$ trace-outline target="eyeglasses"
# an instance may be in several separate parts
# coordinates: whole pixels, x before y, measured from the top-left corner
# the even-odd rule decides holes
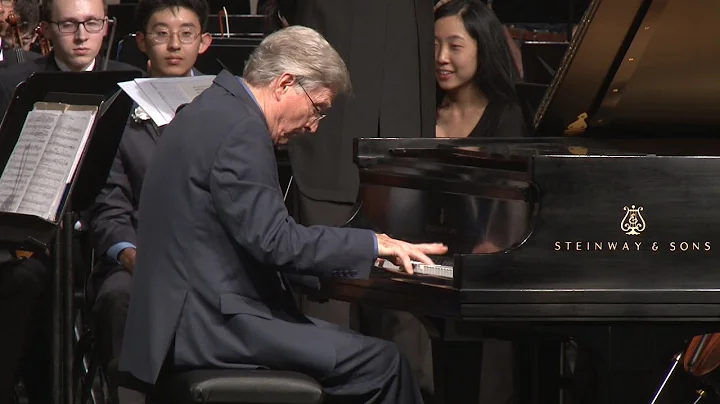
[[[315,119],[310,123],[314,123],[321,120],[327,116],[328,115],[324,114],[310,96],[308,92],[307,92],[299,81],[298,80],[298,84],[303,91],[306,95],[315,109],[316,110],[316,114]]]
[[[74,21],[49,21],[57,26],[60,33],[69,34],[73,34],[77,32],[80,25],[83,25],[85,29],[88,33],[97,33],[101,31],[104,27],[107,18],[102,19],[91,19],[80,22]]]
[[[180,42],[184,44],[191,44],[199,37],[200,33],[194,30],[190,29],[178,31],[161,31],[147,32],[146,34],[154,43],[159,44],[166,44],[170,41],[172,36],[177,35]]]
[[[1,0],[0,3],[3,6],[8,7],[13,5],[15,1],[16,0]]]

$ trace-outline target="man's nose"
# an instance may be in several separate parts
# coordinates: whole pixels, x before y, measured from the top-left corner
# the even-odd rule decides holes
[[[84,24],[79,24],[78,27],[77,31],[75,33],[75,39],[80,42],[83,42],[88,39],[89,34],[85,28]]]
[[[172,50],[180,49],[181,47],[180,37],[180,33],[175,33],[171,34],[167,45],[169,49],[174,49]]]

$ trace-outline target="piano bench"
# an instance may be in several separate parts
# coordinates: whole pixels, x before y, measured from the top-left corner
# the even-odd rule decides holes
[[[256,404],[264,403],[285,404],[319,404],[323,402],[324,396],[322,387],[312,378],[303,374],[294,372],[256,369],[226,369],[208,370],[204,369],[184,371],[168,376],[153,389],[153,402],[168,404]]]

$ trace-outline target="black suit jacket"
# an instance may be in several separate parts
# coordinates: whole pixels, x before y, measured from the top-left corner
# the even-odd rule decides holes
[[[112,165],[106,184],[96,199],[91,212],[91,228],[93,245],[97,254],[102,255],[96,268],[97,275],[102,276],[120,266],[113,257],[104,256],[109,248],[120,242],[127,242],[137,245],[137,212],[139,205],[141,190],[146,170],[150,162],[158,140],[164,128],[159,128],[150,120],[138,122],[131,116],[128,121]],[[199,71],[195,70],[194,75],[202,75]]]
[[[121,242],[127,242],[137,245],[136,231],[137,227],[137,210],[139,203],[141,189],[146,169],[150,161],[158,139],[161,133],[159,128],[150,121],[137,122],[130,116],[116,154],[106,183],[96,200],[91,212],[91,229],[93,245],[97,254],[101,255],[96,270],[104,274],[108,271],[119,266],[115,260],[106,258],[105,254],[110,247]]]
[[[35,52],[27,51],[21,48],[9,48],[3,47],[3,59],[0,63],[0,68],[6,68],[14,65],[23,63],[31,61],[42,57],[43,56]]]
[[[144,382],[155,383],[168,351],[172,350],[175,365],[198,367],[233,367],[264,366],[282,369],[298,366],[321,373],[331,371],[335,360],[326,348],[330,342],[301,315],[290,310],[288,295],[282,290],[277,271],[351,279],[368,278],[374,257],[374,235],[368,230],[300,226],[287,214],[278,177],[274,148],[263,113],[236,77],[224,70],[216,78],[213,85],[180,111],[165,128],[146,173],[140,199],[137,259],[119,369],[128,371]],[[306,337],[301,337],[297,327],[303,327]]]
[[[355,201],[359,185],[357,171],[352,159],[352,138],[360,137],[435,137],[435,92],[433,26],[433,0],[280,0],[280,7],[290,23],[307,26],[318,30],[338,52],[348,66],[355,94],[349,99],[336,101],[314,136],[297,136],[289,143],[289,153],[296,182],[301,192],[313,199],[332,202],[351,203]]]
[[[27,62],[10,66],[4,69],[0,69],[0,114],[4,114],[12,100],[13,94],[17,85],[26,80],[32,73],[41,72],[57,72],[61,70],[55,62],[54,53],[49,54]],[[108,63],[107,70],[111,71],[124,70],[139,70],[137,67],[111,60]],[[94,70],[97,71],[101,69],[103,62],[103,58],[97,58],[95,63]]]

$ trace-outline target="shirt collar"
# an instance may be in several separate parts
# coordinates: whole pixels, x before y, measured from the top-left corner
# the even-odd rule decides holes
[[[238,77],[238,79],[241,84],[247,92],[249,94],[260,110],[262,110],[262,109],[258,101],[252,92],[247,84],[242,77]]]
[[[64,63],[55,56],[55,61],[59,69],[64,72],[68,72],[72,70]],[[95,67],[96,61],[94,58],[92,62],[85,70],[86,72],[93,71],[94,67]]]

